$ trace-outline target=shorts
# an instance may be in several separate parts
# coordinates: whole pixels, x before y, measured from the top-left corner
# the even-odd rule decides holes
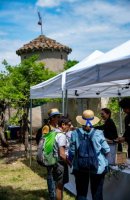
[[[62,161],[60,163],[60,161],[54,165],[53,170],[53,176],[54,180],[56,183],[57,184],[63,184],[63,185],[69,182],[69,179],[68,168],[67,164]]]

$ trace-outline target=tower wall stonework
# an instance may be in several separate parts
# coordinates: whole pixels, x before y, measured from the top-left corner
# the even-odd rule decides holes
[[[65,62],[67,61],[68,57],[66,52],[56,51],[57,50],[52,51],[46,50],[47,51],[43,50],[45,51],[41,52],[38,51],[34,53],[35,52],[23,54],[21,56],[21,62],[24,59],[29,58],[31,56],[35,55],[35,54],[39,56],[38,61],[41,61],[45,63],[45,67],[51,70],[52,71],[59,72],[63,71]]]

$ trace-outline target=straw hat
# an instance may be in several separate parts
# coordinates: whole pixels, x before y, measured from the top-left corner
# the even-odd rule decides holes
[[[77,116],[76,119],[79,124],[88,126],[92,127],[90,126],[97,124],[100,120],[98,117],[94,116],[94,112],[91,110],[87,110],[83,111],[83,112],[82,116]]]
[[[49,110],[48,113],[49,117],[51,117],[55,115],[60,115],[61,114],[57,108],[53,108]]]

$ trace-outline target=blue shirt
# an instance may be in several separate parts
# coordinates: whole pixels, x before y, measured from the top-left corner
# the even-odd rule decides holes
[[[105,169],[106,166],[108,166],[108,160],[107,160],[105,155],[110,152],[110,148],[105,139],[104,134],[103,136],[103,131],[97,129],[96,128],[93,136],[92,139],[93,144],[97,154],[98,154],[98,158],[99,164],[97,174],[102,174]],[[78,135],[78,132],[75,130],[74,130],[71,135],[70,145],[69,152],[69,158],[73,158],[73,169],[78,170],[77,157],[77,152],[76,152],[78,148],[80,143]],[[83,128],[79,128],[80,132],[82,132],[84,134],[91,134],[93,130],[93,128],[88,132],[84,131]]]

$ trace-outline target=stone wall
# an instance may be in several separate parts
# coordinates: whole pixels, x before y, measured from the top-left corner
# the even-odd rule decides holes
[[[90,109],[94,111],[96,116],[100,117],[100,108],[108,106],[104,103],[106,103],[106,101],[103,103],[100,98],[90,99],[68,99],[67,114],[68,114],[70,119],[71,119],[74,126],[78,126],[77,122],[76,124],[76,119],[75,119],[77,115],[82,115],[82,112],[86,109]],[[52,108],[58,108],[61,113],[62,111],[62,102],[54,102],[56,101],[47,103],[40,107],[41,106],[33,108],[32,109],[32,120],[33,134],[36,134],[37,129],[41,127],[43,124],[43,119],[49,118],[48,117],[48,110]],[[120,124],[119,113],[116,114],[112,113],[112,118],[116,124],[118,131],[119,136],[120,134]],[[16,110],[11,108],[10,109],[6,109],[6,113],[5,117],[7,122],[9,118],[10,117],[16,114]],[[123,131],[124,133],[124,114],[122,114],[122,119]],[[30,119],[30,114],[29,117]]]
[[[100,108],[100,99],[68,99],[67,113],[69,116],[69,117],[72,121],[75,127],[76,126],[77,126],[76,120],[75,119],[77,115],[82,115],[82,112],[86,109],[91,109],[96,113],[94,114],[99,114]],[[60,102],[53,102],[45,104],[41,107],[42,118],[42,123],[43,121],[43,119],[48,118],[48,117],[47,113],[49,109],[57,107],[55,108],[58,108],[62,113],[62,102],[58,103]]]
[[[59,72],[63,71],[64,67],[64,63],[66,62],[68,58],[67,53],[63,51],[64,52],[47,50],[42,52],[39,51],[35,52],[35,54],[39,55],[39,57],[38,61],[43,61],[45,63],[45,67],[51,70],[52,71]],[[29,53],[21,55],[21,60],[28,58],[31,56],[35,55],[34,54],[34,52],[30,53]]]

